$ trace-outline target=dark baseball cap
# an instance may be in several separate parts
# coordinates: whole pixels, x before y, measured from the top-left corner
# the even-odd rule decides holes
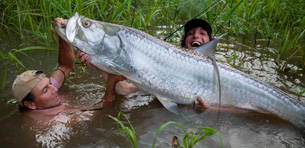
[[[197,27],[201,27],[205,30],[206,30],[208,34],[210,39],[211,39],[211,37],[212,29],[210,24],[204,20],[200,19],[193,19],[189,21],[188,21],[185,26],[184,29],[185,36],[188,32],[188,31],[192,29],[193,28]]]

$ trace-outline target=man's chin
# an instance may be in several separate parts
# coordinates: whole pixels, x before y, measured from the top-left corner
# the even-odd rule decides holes
[[[199,47],[192,46],[191,45],[189,49],[195,49]]]
[[[61,101],[58,95],[52,100],[55,105],[57,105],[61,103]]]
[[[192,50],[198,48],[198,47],[190,45],[188,45],[186,46],[182,47],[188,49]]]

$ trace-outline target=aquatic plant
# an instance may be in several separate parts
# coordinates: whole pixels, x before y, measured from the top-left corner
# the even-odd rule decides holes
[[[179,123],[174,121],[169,121],[161,125],[156,134],[153,142],[152,147],[154,148],[156,143],[157,137],[162,131],[164,129],[169,125],[171,124],[175,124],[180,127],[185,135],[183,138],[183,146],[186,148],[191,148],[201,141],[208,137],[209,137],[215,134],[218,136],[221,143],[221,147],[223,147],[222,139],[221,138],[219,134],[215,129],[207,127],[199,126],[194,127],[187,131],[185,129],[182,124]],[[137,148],[136,135],[135,131],[128,118],[124,113],[120,112],[119,111],[118,116],[119,117],[114,117],[110,115],[106,115],[115,121],[117,122],[118,128],[117,132],[119,133],[124,132],[126,133],[134,148]],[[121,121],[119,119],[122,114],[128,122],[130,128],[124,125],[125,124]],[[173,139],[172,145],[173,144],[177,141],[178,147],[182,147],[177,137],[173,136],[174,141]],[[198,129],[200,130],[198,133]],[[194,132],[197,131],[196,133]]]
[[[199,126],[197,126],[193,128],[187,132],[183,126],[183,125],[177,122],[173,121],[169,121],[162,125],[161,125],[155,136],[152,148],[156,147],[155,146],[155,144],[157,137],[163,129],[167,127],[170,124],[175,124],[180,127],[185,135],[183,138],[183,144],[184,148],[191,148],[201,141],[208,137],[209,137],[215,134],[218,136],[221,143],[221,147],[223,147],[223,143],[221,138],[219,134],[215,129],[207,127]],[[178,145],[181,148],[182,146],[176,136],[173,136],[173,144],[174,144],[176,140]],[[195,134],[195,131],[198,131],[199,128],[200,132],[197,132]]]
[[[298,92],[298,96],[300,96],[304,94],[305,93],[305,89],[299,93]]]
[[[3,81],[1,89],[3,90],[5,85],[6,78],[7,74],[7,68],[5,64],[4,66],[4,70]],[[6,57],[1,51],[0,49],[0,58],[1,60],[0,61],[3,63],[5,63],[5,59]]]
[[[128,118],[124,113],[119,112],[118,115],[118,117],[114,117],[110,115],[107,116],[109,117],[117,122],[118,129],[117,132],[119,133],[121,132],[125,132],[128,136],[128,137],[131,142],[133,146],[133,148],[136,148],[137,146],[135,131]],[[129,124],[130,128],[124,125],[124,123],[118,119],[120,118],[121,114],[125,117],[125,120],[126,118]]]
[[[8,52],[6,53],[2,53],[4,52],[0,51],[0,61],[1,61],[6,64],[4,64],[4,74],[2,79],[3,81],[2,86],[2,90],[3,90],[5,85],[7,73],[7,66],[6,62],[8,61],[12,62],[15,66],[19,74],[22,70],[27,70],[26,66],[24,65],[20,59],[18,59],[16,55],[19,54],[25,55],[27,57],[34,61],[34,60],[31,56],[27,55],[25,51],[38,50],[55,50],[55,51],[59,50],[51,47],[39,46],[30,46],[32,47],[28,47],[17,49],[12,49]]]

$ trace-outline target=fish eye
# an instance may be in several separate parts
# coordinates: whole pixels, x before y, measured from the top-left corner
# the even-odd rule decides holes
[[[86,28],[90,27],[91,23],[91,21],[89,20],[84,20],[86,21],[82,21],[84,22],[82,23],[85,28]]]

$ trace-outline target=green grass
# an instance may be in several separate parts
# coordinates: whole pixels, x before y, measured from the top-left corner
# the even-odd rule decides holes
[[[14,64],[16,69],[17,69],[20,74],[22,70],[27,70],[27,67],[23,64],[21,59],[18,59],[16,55],[18,54],[22,54],[26,57],[34,61],[34,59],[30,56],[26,54],[26,51],[37,50],[55,50],[55,51],[59,50],[51,47],[39,46],[29,46],[31,47],[27,47],[18,49],[11,49],[6,53],[0,51],[0,59],[1,63],[7,63],[7,61],[12,63]],[[3,76],[2,80],[3,80],[2,86],[1,89],[3,90],[4,88],[7,76],[7,65],[9,64],[4,64]]]
[[[183,125],[177,122],[173,121],[169,121],[162,125],[161,125],[155,136],[154,140],[153,145],[152,147],[154,148],[157,137],[163,129],[165,129],[168,125],[173,124],[175,124],[180,127],[184,134],[185,135],[182,140],[183,144],[179,142],[178,138],[175,136],[173,136],[173,140],[174,139],[172,144],[174,144],[177,140],[177,146],[178,144],[179,148],[185,147],[183,148],[191,148],[201,141],[208,137],[209,137],[215,134],[218,136],[221,143],[221,147],[223,147],[223,143],[221,137],[217,131],[217,130],[212,128],[201,126],[197,126],[193,128],[186,130],[183,126]],[[198,133],[198,128],[201,131],[199,132]],[[194,132],[197,131],[196,133]]]
[[[127,134],[128,138],[131,142],[133,146],[133,148],[136,148],[137,146],[135,131],[133,127],[128,119],[128,117],[126,115],[120,112],[121,113],[119,113],[117,118],[110,115],[108,115],[108,117],[116,121],[118,125],[117,124],[118,128],[117,132],[119,132],[117,133],[124,132]],[[122,114],[123,114],[123,115],[127,120],[130,127],[130,128],[124,125],[124,123],[119,120],[119,119],[121,115]]]
[[[25,65],[23,65],[23,64],[16,56],[17,53],[22,54],[29,58],[33,60],[30,56],[25,53],[25,51],[34,50],[59,50],[51,47],[35,46],[30,46],[32,47],[28,47],[19,49],[11,49],[11,51],[10,51],[5,55],[4,56],[2,52],[1,55],[4,57],[1,59],[5,60],[9,60],[14,63],[14,64],[19,72],[22,70],[27,69]]]
[[[154,140],[152,146],[154,148],[157,140],[157,136],[170,124],[174,124],[181,128],[185,136],[182,138],[182,142],[179,142],[178,138],[177,137],[173,135],[174,141],[171,143],[174,145],[176,141],[179,148],[185,147],[183,148],[191,148],[197,144],[199,142],[211,136],[216,134],[218,136],[221,143],[221,147],[223,147],[223,143],[221,137],[217,131],[217,130],[212,128],[201,126],[197,126],[190,129],[185,129],[185,127],[181,124],[177,122],[173,121],[169,121],[161,125],[156,134],[154,138]],[[128,118],[125,114],[120,112],[118,115],[118,117],[114,117],[110,115],[107,116],[117,122],[118,133],[122,133],[122,132],[127,134],[127,139],[131,140],[132,146],[133,148],[137,148],[136,133],[133,127]],[[121,114],[124,116],[128,123],[129,127],[125,125],[122,121],[119,120]]]
[[[210,0],[206,1],[200,0],[156,0],[152,1],[148,0],[69,0],[62,1],[54,0],[39,0],[35,1],[27,0],[22,1],[14,0],[0,1],[0,18],[1,38],[5,38],[5,34],[15,35],[22,39],[23,42],[33,42],[42,46],[52,47],[58,38],[52,34],[52,22],[57,17],[69,18],[76,12],[90,18],[132,27],[143,31],[158,37],[163,38],[207,7],[216,0]],[[305,40],[304,36],[305,28],[305,20],[303,16],[305,15],[305,2],[302,0],[251,0],[229,0],[227,1],[220,1],[213,6],[198,17],[206,20],[212,24],[213,34],[220,34],[227,33],[231,43],[248,46],[244,43],[250,40],[255,44],[248,49],[256,50],[256,45],[261,44],[260,48],[269,52],[277,64],[279,70],[285,70],[290,65],[305,68],[305,51],[304,46]],[[160,26],[169,26],[160,34],[154,34]],[[173,37],[181,37],[181,33],[177,32],[169,41],[179,46],[179,43],[173,41]],[[23,67],[20,60],[19,66]],[[2,56],[10,56],[3,53]]]
[[[174,0],[170,1],[166,0],[157,0],[153,1],[145,0],[93,0],[89,1],[83,0],[69,0],[61,1],[53,0],[23,1],[11,0],[9,1],[4,1],[0,3],[0,12],[1,16],[0,23],[1,33],[8,32],[16,34],[21,38],[28,37],[46,46],[52,46],[56,38],[51,34],[51,22],[57,17],[69,18],[76,12],[93,19],[101,20],[119,24],[139,29],[153,35],[158,26],[170,26],[177,27],[178,24],[183,24],[209,5],[215,0],[204,1],[198,0]],[[271,48],[272,53],[276,62],[280,65],[280,69],[288,65],[283,64],[287,62],[300,65],[304,67],[304,32],[305,21],[303,17],[305,13],[305,2],[301,0],[268,0],[270,1],[256,0],[251,1],[243,0],[231,0],[227,1],[220,1],[214,6],[198,17],[208,20],[212,25],[214,32],[218,34],[229,33],[228,36],[243,36],[246,38],[254,38],[255,42],[261,42],[267,49]],[[166,28],[166,32],[172,32],[174,28]],[[302,62],[293,63],[298,60]]]

